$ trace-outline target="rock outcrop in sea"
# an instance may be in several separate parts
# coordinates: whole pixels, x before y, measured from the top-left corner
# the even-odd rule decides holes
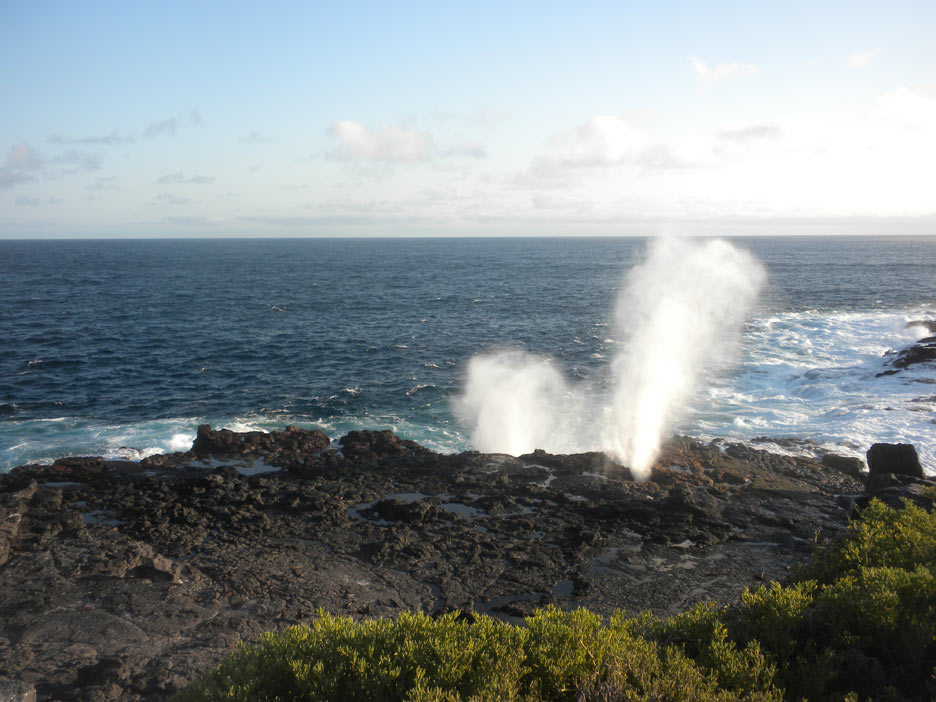
[[[936,362],[936,321],[923,320],[907,322],[906,328],[920,327],[927,330],[929,335],[919,340],[914,344],[893,353],[887,363],[892,367],[877,374],[879,376],[893,375],[911,366],[923,363],[931,363]]]
[[[808,558],[817,539],[832,537],[870,497],[857,459],[826,454],[821,460],[773,454],[746,445],[676,437],[668,441],[647,482],[634,483],[626,469],[598,453],[559,456],[538,452],[519,457],[474,453],[440,455],[385,431],[352,432],[333,445],[323,433],[290,427],[270,434],[215,431],[203,425],[190,451],[129,462],[90,457],[62,459],[49,466],[24,466],[0,477],[0,684],[33,686],[39,700],[158,700],[214,665],[238,642],[314,618],[319,609],[360,617],[390,617],[404,610],[481,612],[515,622],[544,604],[588,608],[604,615],[621,608],[670,616],[701,600],[734,603],[745,588],[784,577]],[[904,495],[927,501],[922,486],[933,482],[919,475],[896,475],[881,467],[868,487],[892,502]]]

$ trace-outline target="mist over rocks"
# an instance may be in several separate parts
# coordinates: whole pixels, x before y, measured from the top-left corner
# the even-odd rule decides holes
[[[455,414],[471,433],[472,445],[482,450],[517,454],[541,448],[560,454],[596,449],[614,455],[619,462],[629,465],[638,480],[646,479],[663,440],[707,376],[729,365],[737,350],[741,329],[766,280],[766,269],[753,255],[722,239],[697,241],[672,237],[652,239],[642,260],[627,272],[610,321],[617,351],[599,377],[576,381],[568,380],[556,360],[516,349],[492,351],[476,355],[469,361],[464,391],[453,401]]]
[[[191,451],[130,462],[89,457],[61,459],[51,466],[24,466],[0,477],[0,577],[0,678],[35,685],[39,700],[157,700],[216,663],[238,640],[255,641],[262,633],[313,619],[319,608],[360,618],[392,616],[405,610],[483,612],[515,623],[541,605],[584,606],[606,615],[619,608],[673,615],[701,600],[733,603],[745,588],[786,577],[789,568],[806,560],[816,540],[838,532],[866,496],[863,481],[837,464],[770,453],[748,445],[673,437],[665,442],[644,483],[603,452],[557,455],[539,451],[520,456],[471,452],[441,456],[389,432],[360,431],[324,445],[317,433],[293,428],[261,437],[254,433],[218,432],[203,426]]]
[[[936,320],[914,320],[906,323],[906,328],[911,329],[915,327],[919,327],[925,329],[930,334],[936,334]]]

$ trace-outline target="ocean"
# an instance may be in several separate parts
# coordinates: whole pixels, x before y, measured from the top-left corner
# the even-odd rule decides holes
[[[274,430],[289,424],[322,430],[335,439],[352,429],[388,429],[443,453],[477,448],[477,437],[454,401],[464,392],[471,358],[501,350],[532,354],[578,389],[589,388],[598,407],[613,390],[615,360],[628,353],[628,340],[613,322],[627,278],[647,257],[648,240],[637,238],[524,238],[406,239],[0,240],[0,470],[72,454],[132,458],[189,448],[198,424],[242,430]],[[928,472],[936,472],[936,369],[931,363],[879,378],[891,352],[916,342],[926,331],[907,322],[936,319],[936,237],[755,237],[730,239],[730,246],[749,252],[766,269],[766,282],[748,310],[733,345],[701,348],[677,316],[655,344],[709,355],[684,403],[666,425],[666,432],[743,441],[791,438],[809,440],[841,454],[861,456],[876,441],[915,443]],[[653,274],[662,285],[693,285],[665,268]],[[779,450],[809,452],[811,446],[785,442]],[[656,365],[652,378],[667,378],[669,369]]]

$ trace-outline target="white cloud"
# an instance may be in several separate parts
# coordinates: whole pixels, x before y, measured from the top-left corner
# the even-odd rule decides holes
[[[6,157],[6,166],[11,169],[27,171],[32,171],[40,169],[44,164],[44,158],[40,153],[31,147],[25,141],[11,148]]]
[[[93,183],[85,186],[84,190],[91,191],[118,190],[116,184],[116,176],[108,176],[106,177],[102,177]]]
[[[549,142],[546,154],[541,161],[541,165],[568,167],[587,167],[617,164],[633,160],[641,154],[650,144],[648,133],[642,129],[617,116],[598,115],[572,132],[553,137]]]
[[[0,188],[9,188],[35,180],[35,177],[28,173],[8,168],[0,168]]]
[[[737,128],[722,130],[717,133],[718,138],[730,141],[741,142],[774,141],[780,138],[782,131],[778,126],[771,124],[756,124]]]
[[[330,155],[334,159],[394,162],[421,162],[429,160],[437,154],[438,150],[429,134],[383,124],[374,130],[356,122],[348,120],[338,120],[328,130],[328,134],[339,141],[339,145]]]
[[[38,206],[42,204],[41,198],[30,196],[18,196],[15,201],[15,205],[21,207],[25,206],[32,207]]]
[[[271,143],[272,139],[262,133],[258,130],[254,130],[239,140],[245,143],[264,144]]]
[[[31,147],[25,141],[12,147],[6,155],[5,166],[0,169],[0,188],[11,188],[18,185],[36,180],[35,172],[41,170],[46,162],[42,154]]]
[[[369,217],[347,216],[340,215],[328,216],[274,215],[276,216],[255,216],[241,217],[240,221],[267,226],[280,227],[292,227],[303,228],[328,227],[340,225],[356,226],[361,225],[373,225],[374,219]]]
[[[314,209],[324,214],[346,216],[373,216],[400,215],[405,214],[404,208],[398,203],[382,199],[361,200],[357,199],[343,199],[339,200],[331,200],[323,202]]]
[[[155,201],[149,204],[156,205],[181,205],[188,204],[192,202],[189,198],[179,197],[169,193],[161,193],[156,196]]]
[[[690,67],[700,83],[704,85],[714,85],[738,77],[753,77],[761,71],[757,66],[750,64],[743,64],[735,62],[710,66],[696,56],[689,56]]]
[[[28,172],[40,171],[53,164],[63,164],[74,167],[66,172],[87,171],[97,170],[101,163],[101,156],[97,154],[70,149],[50,159],[31,147],[26,142],[22,142],[11,148],[6,157],[6,170],[19,173],[21,177]]]
[[[448,156],[475,158],[481,159],[487,156],[485,149],[479,143],[466,140],[458,143],[446,150],[445,155]]]
[[[181,120],[177,117],[173,117],[151,123],[143,132],[144,137],[150,138],[166,134],[170,134],[174,135],[178,130]]]
[[[61,198],[52,196],[44,200],[42,198],[30,196],[21,196],[16,198],[15,205],[19,207],[35,207],[47,205],[57,205],[63,202]]]
[[[230,218],[221,216],[185,216],[181,217],[171,217],[167,220],[176,224],[190,226],[212,226],[226,224],[231,222]]]
[[[201,184],[208,184],[214,182],[215,178],[206,176],[195,176],[187,177],[180,171],[162,176],[155,183],[163,185],[178,185]]]
[[[854,51],[848,56],[847,63],[850,68],[859,69],[864,68],[873,59],[880,54],[880,48],[873,48],[873,49],[862,51]]]
[[[86,145],[109,145],[122,143],[126,143],[132,141],[131,137],[119,134],[116,130],[107,135],[73,138],[60,134],[54,134],[49,137],[49,142],[54,144],[65,145],[81,144]]]
[[[203,120],[199,111],[195,109],[191,109],[186,115],[177,115],[151,123],[143,132],[144,137],[151,138],[166,135],[175,135],[178,131],[187,121],[193,125],[201,125]]]
[[[555,136],[549,140],[543,153],[533,161],[528,175],[521,177],[520,182],[532,178],[532,182],[544,185],[551,181],[554,185],[576,172],[580,175],[587,169],[597,170],[630,168],[636,171],[655,172],[710,166],[728,154],[729,149],[713,136],[690,131],[665,138],[655,138],[644,128],[618,116],[598,115],[573,131]],[[728,135],[739,143],[729,150],[739,155],[751,147],[742,143],[745,138],[754,142],[760,126],[754,126],[749,136],[743,132]]]
[[[880,122],[911,129],[936,128],[936,94],[905,86],[901,86],[897,90],[879,97],[872,113],[873,118]]]
[[[691,128],[666,132],[640,128],[619,117],[598,116],[576,130],[551,139],[527,171],[510,183],[514,191],[527,194],[527,208],[577,212],[588,218],[653,217],[797,217],[926,216],[936,213],[929,177],[930,164],[936,161],[936,91],[902,87],[868,103],[866,109],[832,114],[820,112],[789,113],[775,120],[725,126],[705,133]]]
[[[714,142],[712,146],[712,153],[722,159],[740,159],[777,150],[783,147],[784,133],[782,128],[775,124],[766,123],[749,125],[721,130],[714,135]]]
[[[44,178],[55,177],[49,172],[52,165],[61,164],[68,166],[62,173],[71,174],[81,171],[92,171],[100,168],[101,158],[98,154],[83,152],[71,149],[50,159],[24,141],[12,147],[6,155],[5,166],[0,169],[0,188],[9,188],[25,183],[37,180],[38,175]]]
[[[100,169],[101,157],[99,154],[78,151],[71,149],[53,159],[55,163],[63,163],[74,167],[66,172],[73,173],[79,171],[91,171]]]

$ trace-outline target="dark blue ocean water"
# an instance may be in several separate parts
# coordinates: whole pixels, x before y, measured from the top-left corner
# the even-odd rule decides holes
[[[0,241],[0,468],[71,453],[134,455],[187,447],[198,423],[272,429],[289,423],[321,427],[333,435],[358,427],[390,428],[442,451],[468,448],[467,432],[453,419],[449,398],[459,390],[468,358],[491,348],[520,348],[553,357],[572,378],[587,378],[607,363],[608,321],[624,273],[642,257],[644,239],[543,239],[273,239]],[[936,238],[797,238],[733,239],[765,262],[770,286],[758,305],[748,351],[730,389],[745,394],[746,385],[786,383],[795,371],[859,365],[864,372],[878,367],[844,348],[829,358],[807,354],[801,365],[802,343],[816,344],[838,327],[841,345],[887,349],[907,343],[904,321],[936,311]],[[742,427],[726,416],[724,431],[713,417],[730,410],[703,396],[696,433],[771,433],[769,402],[779,402],[774,391],[749,398],[768,426]],[[809,433],[809,417],[773,427],[778,434]],[[835,441],[822,416],[814,418],[814,436]],[[790,343],[789,358],[764,360],[781,343]],[[775,380],[760,377],[778,363],[785,366]],[[918,384],[919,396],[936,395],[936,386]],[[863,403],[892,393],[870,389]],[[927,424],[918,422],[908,434],[918,439]],[[835,380],[817,392],[835,395]],[[777,326],[790,333],[776,337]]]

